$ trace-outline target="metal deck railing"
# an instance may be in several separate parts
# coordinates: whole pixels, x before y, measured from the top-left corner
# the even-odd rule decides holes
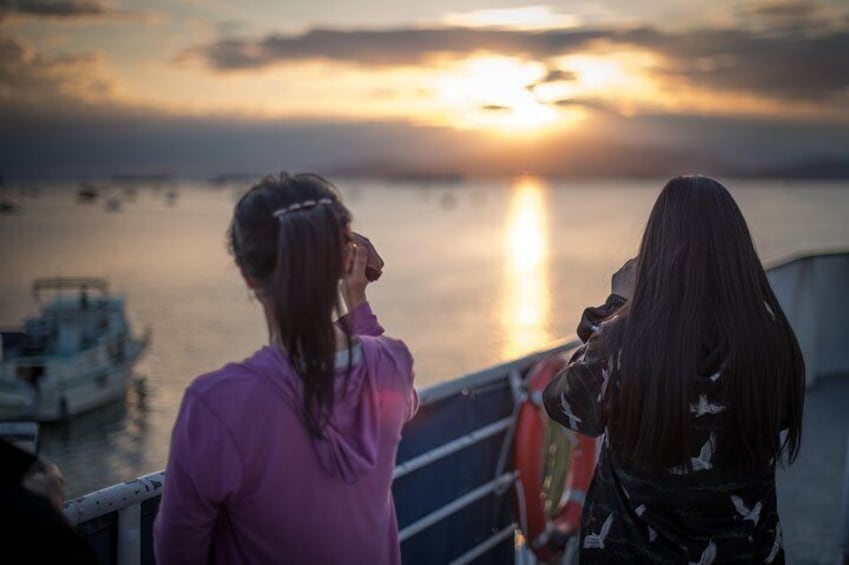
[[[565,352],[576,347],[580,343],[574,338],[506,363],[419,391],[420,401],[420,414],[453,397],[471,398],[499,387],[510,397],[501,414],[495,414],[495,421],[487,421],[493,414],[482,416],[483,424],[420,452],[404,455],[399,450],[399,461],[393,475],[394,482],[411,477],[438,463],[488,441],[498,439],[499,451],[489,480],[446,502],[400,527],[399,538],[402,544],[418,536],[426,536],[430,529],[488,496],[503,496],[518,477],[507,461],[515,418],[515,407],[523,398],[522,377],[537,361],[548,355]],[[143,505],[158,504],[166,478],[163,470],[123,483],[105,488],[66,502],[64,512],[68,520],[91,541],[104,561],[123,565],[147,562],[152,555],[152,548],[146,546],[152,542],[151,528],[154,511],[143,512]],[[509,540],[511,544],[517,526],[514,521],[496,528],[489,528],[491,535],[476,542],[449,562],[457,564],[468,563]],[[405,499],[396,497],[396,508],[403,509]]]

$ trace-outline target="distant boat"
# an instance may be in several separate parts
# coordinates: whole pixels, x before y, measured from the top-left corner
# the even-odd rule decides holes
[[[409,172],[405,173],[389,174],[383,177],[392,182],[404,184],[416,184],[421,185],[438,184],[442,185],[463,183],[466,179],[465,175],[460,173],[448,172],[444,173],[434,172]]]
[[[20,206],[13,200],[9,198],[0,198],[0,214],[12,214],[16,213],[20,211]]]
[[[78,191],[77,192],[77,197],[78,201],[87,203],[92,202],[97,199],[99,195],[99,191],[97,186],[93,183],[87,182],[82,182]]]
[[[40,195],[40,188],[35,185],[27,185],[25,186],[21,186],[18,192],[20,196],[31,198],[38,198]]]
[[[0,176],[0,214],[13,214],[19,212],[19,205],[12,199],[6,196],[5,179],[1,173]]]
[[[120,184],[161,184],[173,181],[172,175],[165,173],[153,173],[151,174],[119,174],[111,176],[113,181]]]
[[[111,212],[115,212],[120,211],[122,204],[122,200],[117,196],[111,196],[106,200],[105,205],[106,210]]]
[[[106,281],[98,278],[51,278],[36,280],[33,285],[35,300],[42,306],[39,315],[26,320],[22,331],[2,332],[2,359],[0,363],[0,418],[30,417],[39,421],[62,420],[124,396],[130,380],[132,366],[147,346],[149,333],[139,337],[132,334],[125,316],[123,298],[109,294]],[[50,293],[50,298],[43,302],[42,293]],[[25,406],[26,398],[31,398],[31,406]]]
[[[169,205],[174,205],[178,197],[178,191],[174,188],[170,188],[167,192],[165,196],[166,202]]]
[[[208,181],[211,185],[218,186],[234,184],[240,184],[249,185],[255,183],[262,176],[257,174],[247,173],[232,172],[230,173],[222,173],[209,178]]]

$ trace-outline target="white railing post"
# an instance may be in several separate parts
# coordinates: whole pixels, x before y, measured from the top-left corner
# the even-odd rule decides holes
[[[136,503],[118,510],[118,544],[117,561],[118,565],[139,565],[141,558],[141,503]]]

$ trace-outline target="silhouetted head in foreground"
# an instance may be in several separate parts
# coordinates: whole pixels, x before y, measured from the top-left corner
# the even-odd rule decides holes
[[[334,402],[333,386],[336,343],[333,318],[340,311],[338,284],[345,271],[350,230],[351,214],[343,204],[335,187],[320,176],[312,174],[268,176],[248,191],[237,203],[229,230],[229,241],[232,253],[248,285],[254,290],[266,309],[271,342],[285,350],[302,379],[304,387],[304,416],[308,431],[315,437],[320,437]]]
[[[688,444],[691,400],[697,386],[707,385],[711,376],[720,396],[732,409],[718,416],[720,424],[718,437],[726,462],[753,470],[762,468],[785,451],[792,462],[799,449],[804,388],[804,366],[797,340],[768,282],[741,211],[726,188],[711,178],[693,176],[673,178],[660,193],[646,226],[637,260],[633,296],[622,312],[625,319],[611,334],[615,349],[620,347],[620,385],[613,388],[609,397],[611,441],[614,452],[637,467],[655,469],[689,461]],[[782,444],[779,431],[786,428],[787,434]]]

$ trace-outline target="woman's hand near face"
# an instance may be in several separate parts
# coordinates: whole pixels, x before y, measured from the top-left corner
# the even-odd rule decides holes
[[[367,301],[366,292],[366,287],[369,281],[366,275],[366,268],[368,257],[368,252],[365,247],[352,242],[349,246],[348,263],[345,275],[342,280],[343,296],[349,311],[351,311]]]
[[[382,271],[384,266],[384,262],[369,239],[361,234],[355,232],[351,232],[352,241],[357,245],[366,249],[367,256],[366,271],[365,271],[367,279],[371,282],[375,281],[382,275]]]

